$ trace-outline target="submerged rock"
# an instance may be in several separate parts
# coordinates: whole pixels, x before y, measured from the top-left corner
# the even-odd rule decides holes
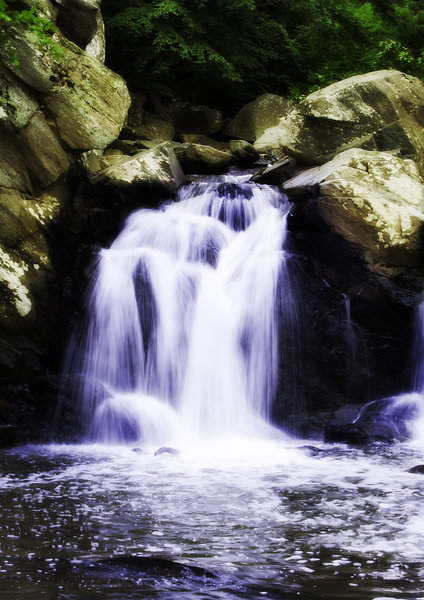
[[[172,447],[161,447],[155,452],[155,456],[158,456],[164,454],[178,455],[180,451]]]

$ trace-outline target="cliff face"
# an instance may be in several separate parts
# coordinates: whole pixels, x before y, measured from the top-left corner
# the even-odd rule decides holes
[[[48,51],[31,32],[12,31],[11,43],[19,62],[18,67],[12,64],[7,53],[3,52],[0,58],[0,354],[1,385],[0,424],[15,421],[19,412],[27,410],[26,399],[33,405],[34,391],[38,386],[45,355],[55,334],[58,297],[58,273],[52,263],[51,247],[56,223],[74,195],[76,182],[72,176],[73,166],[80,153],[93,148],[104,148],[119,135],[127,114],[130,98],[124,81],[104,66],[104,39],[101,15],[96,2],[64,2],[56,5],[47,0],[37,3],[36,9],[56,23],[58,30],[54,36],[57,52]]]

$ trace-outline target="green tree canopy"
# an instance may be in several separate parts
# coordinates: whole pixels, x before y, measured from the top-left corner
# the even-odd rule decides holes
[[[109,65],[124,76],[132,87],[164,97],[180,97],[187,100],[234,108],[262,93],[269,92],[299,96],[338,79],[380,68],[398,68],[420,76],[424,75],[423,58],[424,11],[420,7],[420,1],[375,0],[367,2],[353,0],[103,0],[102,7],[106,25]]]

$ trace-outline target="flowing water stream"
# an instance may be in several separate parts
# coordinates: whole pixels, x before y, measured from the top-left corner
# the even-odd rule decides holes
[[[1,524],[0,597],[6,600],[38,598],[73,600],[98,598],[111,600],[142,599],[230,600],[240,598],[389,600],[424,599],[424,478],[406,470],[424,462],[423,428],[414,411],[413,440],[402,444],[376,444],[365,449],[296,440],[272,426],[269,417],[280,369],[284,373],[284,344],[277,338],[281,319],[295,336],[298,316],[286,267],[289,257],[284,247],[288,202],[274,189],[249,183],[244,177],[209,183],[201,182],[181,190],[179,202],[164,204],[158,211],[142,210],[133,213],[113,245],[100,253],[88,301],[88,317],[72,338],[65,368],[75,381],[75,405],[81,421],[80,444],[22,447],[0,454],[0,520]],[[420,406],[422,388],[408,399]]]

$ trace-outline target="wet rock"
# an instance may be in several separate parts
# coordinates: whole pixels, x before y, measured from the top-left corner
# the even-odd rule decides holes
[[[408,469],[407,472],[417,474],[424,474],[424,465],[422,464],[418,465],[417,465]]]
[[[281,118],[285,117],[294,107],[286,98],[272,94],[264,94],[241,108],[225,129],[225,134],[231,137],[237,138],[251,142],[256,140],[269,128],[277,125]]]
[[[230,149],[233,155],[241,166],[248,166],[256,162],[259,158],[259,154],[252,145],[248,142],[244,140],[231,140],[229,143]]]
[[[299,446],[297,449],[301,450],[303,453],[310,457],[324,457],[328,455],[326,451],[319,448],[315,446],[307,445],[303,446]]]
[[[178,455],[180,451],[172,447],[161,447],[155,452],[155,456],[158,456],[162,454],[165,454]]]
[[[340,426],[329,426],[325,429],[324,440],[325,442],[338,443],[345,443],[351,445],[356,445],[361,446],[372,442],[372,439],[360,425],[352,424],[348,424]]]
[[[295,160],[289,157],[284,157],[267,166],[260,169],[252,176],[251,181],[258,183],[273,185],[279,186],[293,177],[296,171],[296,164]]]
[[[132,449],[132,452],[140,454],[146,454],[146,453],[142,448],[136,447]]]

